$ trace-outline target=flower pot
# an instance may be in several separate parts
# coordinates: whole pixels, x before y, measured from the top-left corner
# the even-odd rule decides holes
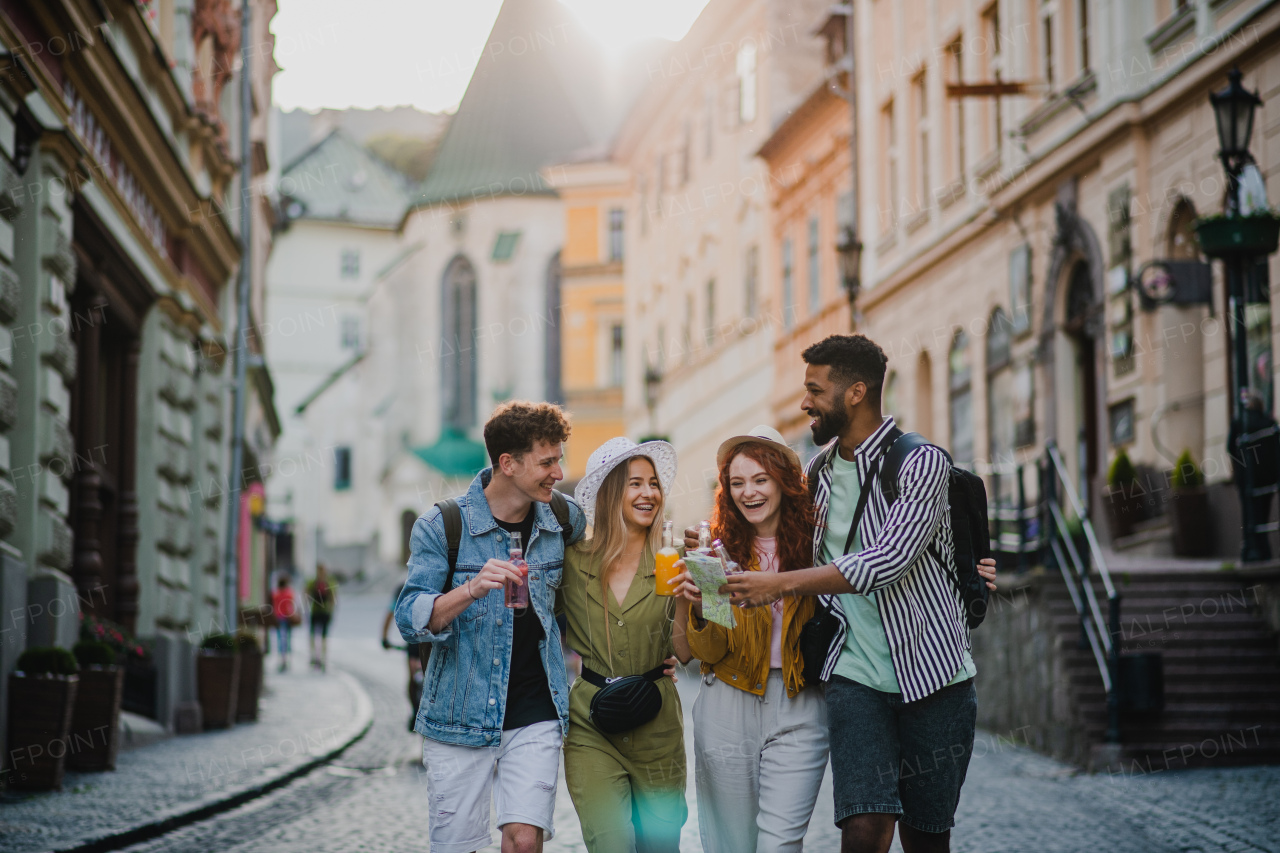
[[[119,719],[122,701],[125,670],[119,666],[92,666],[80,670],[69,738],[68,768],[80,771],[99,771],[114,770],[118,750],[119,730]]]
[[[131,660],[125,664],[122,705],[122,709],[152,719],[157,718],[157,684],[158,674],[154,662]]]
[[[239,652],[201,650],[197,657],[197,678],[199,702],[201,707],[204,729],[227,728],[233,725],[236,719],[240,663]]]
[[[1218,217],[1198,220],[1195,228],[1200,245],[1205,254],[1211,257],[1224,257],[1236,255],[1267,255],[1276,251],[1280,241],[1280,218],[1269,216],[1249,216],[1245,217]]]
[[[78,676],[30,675],[12,673],[9,680],[8,763],[8,783],[10,788],[30,790],[61,790],[68,749],[68,738],[78,681]]]
[[[1202,486],[1193,488],[1182,488],[1174,489],[1171,503],[1172,513],[1172,536],[1175,555],[1189,557],[1203,557],[1212,555],[1212,530],[1207,489]]]
[[[240,654],[240,666],[237,707],[237,721],[256,721],[258,717],[258,705],[263,675],[263,655],[261,651],[241,649]]]
[[[1111,487],[1104,497],[1112,541],[1131,535],[1134,530],[1134,524],[1142,519],[1143,502],[1144,494],[1139,491],[1136,483]]]

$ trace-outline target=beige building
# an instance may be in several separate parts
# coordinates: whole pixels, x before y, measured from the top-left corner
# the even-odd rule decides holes
[[[1280,5],[1268,2],[1108,2],[1020,0],[887,3],[857,0],[857,65],[863,255],[863,329],[889,351],[892,380],[890,396],[907,425],[948,446],[957,460],[991,476],[988,487],[1001,501],[1015,500],[1017,476],[1035,496],[1034,462],[1048,441],[1056,442],[1098,516],[1107,466],[1121,447],[1149,474],[1156,493],[1144,531],[1118,545],[1135,553],[1169,553],[1169,527],[1160,519],[1164,474],[1185,448],[1201,463],[1210,486],[1219,555],[1238,552],[1238,509],[1225,452],[1230,416],[1228,342],[1220,264],[1215,264],[1212,304],[1144,308],[1132,282],[1148,260],[1200,258],[1192,221],[1223,209],[1223,175],[1208,92],[1224,87],[1229,68],[1239,65],[1247,87],[1262,96],[1251,147],[1274,200],[1280,152],[1277,94],[1280,90]],[[1247,310],[1254,388],[1271,399],[1272,378],[1270,303]],[[949,83],[1025,83],[1023,95],[949,98]]]
[[[708,512],[715,478],[714,450],[725,437],[771,419],[773,338],[783,312],[776,305],[766,311],[763,274],[779,262],[770,249],[769,173],[756,151],[824,76],[820,42],[811,33],[827,12],[827,3],[711,0],[685,37],[648,65],[649,82],[615,139],[613,157],[632,174],[632,226],[627,229],[625,419],[629,435],[665,435],[680,453],[680,476],[671,496],[671,517],[691,520]]]

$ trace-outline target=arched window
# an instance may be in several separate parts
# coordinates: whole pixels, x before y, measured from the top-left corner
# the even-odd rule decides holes
[[[989,462],[992,467],[992,497],[998,506],[1012,505],[1014,480],[1011,475],[1014,464],[1014,450],[1016,446],[1016,423],[1014,399],[1014,376],[1010,348],[1012,326],[1008,316],[1001,307],[996,307],[990,316],[985,344],[987,399],[987,422]]]
[[[934,434],[933,411],[933,390],[932,361],[928,351],[921,351],[917,363],[915,397],[915,410],[914,414],[916,430],[926,437]]]
[[[1183,196],[1176,204],[1170,218],[1166,238],[1166,257],[1175,260],[1200,260],[1200,250],[1194,228],[1197,215],[1193,203]]]
[[[970,360],[968,336],[962,328],[954,334],[948,360],[949,415],[951,435],[950,448],[955,463],[965,467],[972,466],[974,459],[974,444],[972,406],[972,374]]]
[[[884,382],[882,397],[882,410],[884,414],[893,417],[898,426],[902,428],[903,422],[902,414],[899,406],[898,379],[896,371],[889,371]]]
[[[444,274],[442,288],[442,371],[441,396],[443,423],[445,427],[465,431],[475,424],[477,415],[477,363],[476,340],[477,315],[476,294],[476,276],[472,264],[460,254],[451,261]]]

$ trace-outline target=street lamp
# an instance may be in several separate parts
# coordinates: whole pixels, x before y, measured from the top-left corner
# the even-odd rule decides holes
[[[1239,446],[1228,449],[1239,460],[1242,531],[1241,561],[1250,562],[1262,559],[1263,552],[1258,539],[1258,522],[1254,510],[1253,485],[1255,481],[1253,454],[1247,452],[1243,438],[1248,432],[1246,405],[1249,396],[1250,368],[1245,314],[1246,282],[1250,267],[1256,262],[1256,255],[1245,252],[1235,251],[1221,254],[1226,279],[1231,333],[1234,389],[1232,434],[1236,436]],[[1224,213],[1229,221],[1239,217],[1238,181],[1241,170],[1253,159],[1248,150],[1256,108],[1262,103],[1258,95],[1245,89],[1241,82],[1243,76],[1237,67],[1228,72],[1228,84],[1225,89],[1210,94],[1220,146],[1219,155],[1227,175],[1227,186]]]
[[[1248,150],[1256,108],[1263,103],[1255,92],[1250,92],[1242,86],[1242,72],[1234,67],[1228,74],[1229,85],[1221,91],[1211,93],[1209,97],[1213,109],[1220,146],[1220,156],[1229,175],[1234,179],[1245,164],[1253,160]],[[1232,204],[1233,200],[1229,199],[1227,203]]]
[[[860,264],[862,245],[852,225],[844,225],[841,230],[839,239],[835,247],[838,254],[842,284],[850,306],[852,322],[855,303],[860,291]]]

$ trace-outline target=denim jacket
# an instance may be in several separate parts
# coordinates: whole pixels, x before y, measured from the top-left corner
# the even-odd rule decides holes
[[[434,507],[417,520],[412,531],[408,578],[395,605],[395,622],[406,642],[433,644],[415,724],[416,732],[438,742],[475,747],[496,746],[500,743],[510,671],[513,628],[512,612],[504,606],[504,591],[499,588],[473,603],[437,635],[427,630],[435,600],[441,593],[448,567],[446,538],[440,511]],[[530,600],[546,635],[539,648],[564,735],[568,727],[568,683],[554,610],[563,571],[564,545],[561,529],[549,504],[536,503],[533,531],[523,553],[529,568]],[[483,491],[493,473],[487,468],[474,479],[466,494],[457,499],[464,519],[453,587],[464,586],[490,558],[508,559],[509,535],[497,525]],[[585,516],[570,499],[571,543],[585,534]]]

